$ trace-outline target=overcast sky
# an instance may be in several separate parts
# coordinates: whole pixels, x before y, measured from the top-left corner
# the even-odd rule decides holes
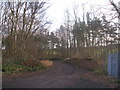
[[[78,5],[80,14],[78,15],[82,16],[82,10],[83,12],[82,5],[82,4],[86,4],[84,5],[85,11],[85,12],[90,11],[90,6],[92,5],[100,7],[103,7],[105,10],[102,9],[102,12],[106,12],[106,11],[105,7],[106,8],[110,5],[109,0],[50,0],[51,5],[52,3],[51,7],[47,10],[47,13],[49,18],[52,22],[51,29],[50,27],[51,31],[57,30],[55,29],[59,28],[60,25],[64,23],[65,15],[65,10],[68,9],[72,15],[73,12],[71,11],[74,9],[72,9],[74,5]],[[113,0],[116,1],[120,1],[120,0]]]

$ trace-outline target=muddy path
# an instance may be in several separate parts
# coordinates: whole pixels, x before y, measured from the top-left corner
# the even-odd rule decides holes
[[[22,77],[12,78],[6,79],[8,78],[3,78],[3,88],[105,88],[109,86],[109,83],[106,83],[99,80],[89,79],[91,78],[87,77],[86,73],[90,72],[89,71],[82,69],[78,69],[78,68],[71,65],[67,64],[57,61],[55,62],[54,62],[53,66],[47,70],[46,70],[41,73],[42,72],[35,73],[30,76],[25,76],[23,75]]]

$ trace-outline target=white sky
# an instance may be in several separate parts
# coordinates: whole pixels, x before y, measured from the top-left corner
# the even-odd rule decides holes
[[[86,3],[84,6],[85,12],[90,11],[90,6],[93,5],[97,6],[100,5],[100,7],[106,8],[106,7],[110,5],[109,0],[50,0],[50,3],[52,3],[51,7],[47,10],[47,13],[49,18],[52,22],[51,29],[50,27],[51,31],[57,30],[55,29],[59,28],[60,25],[64,23],[65,15],[65,10],[68,9],[72,15],[73,11],[72,13],[73,9],[72,9],[74,5],[78,5],[79,9],[78,9],[80,13],[79,15],[82,16],[83,12],[82,14],[83,11],[82,6],[82,4]],[[106,10],[103,10],[101,11],[107,13]],[[118,1],[116,2],[120,1],[120,0],[114,0],[115,2]]]
[[[58,29],[61,24],[64,24],[65,18],[65,11],[67,8],[70,12],[71,16],[74,16],[72,15],[73,13],[73,9],[74,5],[76,5],[80,8],[78,8],[79,16],[82,20],[83,10],[82,4],[86,4],[84,6],[85,13],[87,12],[91,12],[91,9],[90,11],[92,4],[94,7],[92,8],[96,10],[95,7],[102,7],[102,8],[100,11],[99,8],[97,13],[104,12],[106,14],[108,14],[109,11],[112,12],[109,10],[108,12],[108,8],[111,9],[112,8],[108,6],[110,6],[109,0],[48,0],[51,5],[50,8],[47,9],[47,12],[48,20],[49,18],[52,23],[51,28],[50,26],[50,31],[54,31],[54,30]],[[112,0],[115,2],[119,2],[120,0]],[[0,2],[7,1],[5,0],[0,0]],[[32,1],[40,1],[38,0],[29,0]],[[12,1],[16,1],[14,0],[9,0]],[[20,0],[23,1],[25,0]]]

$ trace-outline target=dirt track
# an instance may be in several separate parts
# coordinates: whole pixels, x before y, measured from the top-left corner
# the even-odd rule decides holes
[[[83,69],[79,69],[75,67],[74,67],[71,65],[63,63],[58,61],[59,62],[54,62],[53,68],[52,66],[50,69],[46,70],[41,73],[42,72],[35,73],[30,76],[25,77],[25,76],[20,77],[16,78],[9,78],[9,80],[7,80],[3,78],[3,88],[104,88],[109,86],[109,83],[106,83],[101,81],[95,80],[93,78],[93,80],[88,77],[86,77],[86,73],[90,72],[88,71]]]

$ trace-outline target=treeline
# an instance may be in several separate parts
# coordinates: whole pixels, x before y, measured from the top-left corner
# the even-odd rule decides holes
[[[48,43],[46,40],[46,33],[50,24],[51,23],[47,20],[46,11],[49,6],[50,6],[47,1],[43,0],[39,0],[39,2],[12,2],[6,1],[8,2],[2,2],[0,3],[1,5],[0,7],[2,8],[1,11],[1,15],[0,19],[1,21],[0,26],[2,30],[2,48],[3,64],[5,60],[9,60],[18,61],[25,59],[25,60],[30,59],[34,59],[40,56],[41,56],[41,52],[45,47]]]
[[[71,57],[75,57],[74,56],[78,57],[82,57],[86,55],[88,56],[89,55],[93,54],[92,57],[96,53],[102,50],[103,47],[109,48],[107,52],[110,53],[112,52],[112,48],[114,44],[116,48],[116,50],[114,47],[114,49],[117,53],[117,49],[116,45],[120,43],[120,39],[119,34],[117,30],[118,30],[118,26],[107,21],[105,16],[103,16],[100,18],[95,17],[92,19],[91,20],[90,13],[87,13],[86,16],[86,22],[84,21],[82,21],[78,18],[74,23],[70,24],[70,22],[66,23],[66,25],[62,25],[59,30],[56,31],[57,35],[58,39],[59,37],[60,43],[56,45],[58,46],[56,47],[60,47],[68,49],[69,47],[68,53],[70,54],[67,56]],[[94,50],[98,48],[99,46],[99,50]],[[72,53],[70,56],[71,51]],[[71,49],[73,50],[70,50]],[[74,51],[76,52],[73,52]]]
[[[85,58],[89,56],[93,57],[95,59],[93,60],[98,60],[99,63],[104,66],[107,65],[107,58],[108,54],[118,52],[120,51],[119,49],[120,41],[120,29],[118,21],[117,23],[111,22],[103,13],[101,16],[93,14],[95,13],[93,12],[86,12],[88,13],[83,12],[83,18],[79,18],[82,17],[77,14],[78,11],[80,11],[75,8],[73,11],[73,15],[75,15],[71,17],[71,14],[68,9],[65,13],[66,15],[65,23],[60,26],[60,28],[55,32],[50,34],[56,39],[52,39],[53,41],[49,43],[53,46],[50,46],[51,52],[53,52],[55,58],[58,55],[55,53],[58,53],[62,56],[60,57],[71,58]],[[117,10],[119,10],[119,9],[114,3],[114,6],[113,3],[115,2],[110,1],[110,2],[113,7],[114,8],[118,8]],[[119,18],[119,11],[114,11],[118,13],[114,16],[110,16],[112,17]],[[73,17],[74,17],[74,19],[70,19]]]
[[[0,26],[1,24],[2,33],[3,37],[2,38],[2,46],[3,62],[8,59],[8,60],[19,61],[24,59],[26,60],[30,59],[49,58],[54,58],[52,57],[61,58],[84,58],[90,56],[94,58],[95,60],[99,60],[101,62],[99,63],[104,63],[108,60],[106,60],[108,54],[114,52],[119,52],[118,48],[120,43],[120,29],[118,23],[112,23],[108,21],[105,15],[99,16],[93,14],[95,13],[91,12],[87,12],[87,13],[83,12],[83,18],[76,13],[80,10],[74,8],[73,12],[73,16],[74,18],[71,17],[69,10],[65,11],[66,15],[65,24],[61,25],[59,29],[54,32],[49,32],[48,26],[49,28],[50,24],[51,23],[47,20],[46,15],[46,11],[49,6],[49,4],[44,0],[40,0],[40,2],[14,2],[16,3],[9,2],[1,3],[1,9],[2,7],[1,16],[2,16]],[[115,9],[114,4],[111,3]],[[117,15],[119,16],[119,12]]]

